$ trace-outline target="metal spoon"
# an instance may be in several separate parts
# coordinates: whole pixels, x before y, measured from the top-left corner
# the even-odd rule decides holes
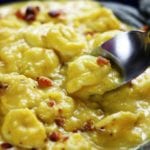
[[[140,31],[130,31],[128,32],[122,33],[117,36],[106,42],[93,53],[95,55],[101,55],[111,60],[111,62],[117,66],[123,78],[123,81],[121,85],[120,86],[130,81],[138,76],[146,70],[150,65],[150,32],[148,33]]]

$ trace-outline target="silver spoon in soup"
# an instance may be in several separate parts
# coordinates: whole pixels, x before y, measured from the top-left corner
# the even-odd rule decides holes
[[[119,87],[129,82],[133,79],[135,78],[145,71],[150,65],[150,32],[134,31],[128,31],[130,32],[126,32],[122,33],[115,37],[107,41],[100,47],[94,50],[92,54],[93,55],[99,56],[100,55],[110,60],[113,66],[117,67],[117,68],[120,73],[123,80]]]

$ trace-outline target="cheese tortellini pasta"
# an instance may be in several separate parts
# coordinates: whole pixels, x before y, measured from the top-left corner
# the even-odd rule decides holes
[[[119,81],[117,77],[120,75],[112,69],[110,64],[109,63],[105,65],[106,64],[99,65],[97,62],[97,58],[93,56],[88,55],[84,55],[76,59],[68,64],[67,75],[66,88],[67,90],[70,94],[75,93],[81,98],[87,98],[91,95],[95,95],[97,94],[101,95],[107,91],[108,91],[112,89],[119,84]]]
[[[2,133],[4,138],[9,142],[18,146],[21,146],[26,148],[30,148],[34,147],[35,148],[39,147],[43,147],[46,139],[46,133],[43,125],[37,119],[34,114],[30,110],[26,109],[15,109],[17,110],[12,110],[6,115],[3,126],[2,127]]]
[[[121,33],[132,28],[123,23],[114,15],[112,11],[99,3],[91,0],[79,1],[80,0],[72,1],[67,0],[59,1],[48,1],[29,1],[8,5],[0,6],[0,150],[8,149],[21,150],[113,150],[134,149],[145,141],[150,139],[150,79],[150,70],[148,69],[140,76],[122,87],[115,89],[122,81],[120,73],[110,60],[99,55],[94,55],[96,48],[101,46],[104,42]]]

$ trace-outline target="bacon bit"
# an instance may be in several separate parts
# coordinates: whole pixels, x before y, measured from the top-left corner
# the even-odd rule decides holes
[[[37,14],[40,10],[40,8],[38,6],[34,7],[33,7],[30,6],[26,8],[26,13],[25,11],[26,15],[31,14]]]
[[[31,150],[38,150],[36,148],[32,148]]]
[[[89,121],[85,122],[85,124],[83,126],[83,128],[79,129],[84,132],[85,131],[93,131],[94,130],[94,126],[92,120],[87,120]]]
[[[36,18],[34,14],[30,14],[25,16],[25,20],[29,22],[34,21]]]
[[[149,31],[150,30],[150,26],[145,25],[146,26],[144,26],[140,29],[143,31]]]
[[[58,118],[57,119],[56,117],[55,122],[58,126],[63,127],[65,122],[65,118],[61,117]]]
[[[0,90],[6,90],[4,89],[8,88],[8,84],[4,83],[0,83]]]
[[[105,132],[106,131],[105,126],[103,126],[97,129],[99,132]]]
[[[54,142],[56,142],[60,140],[61,138],[62,140],[62,133],[58,131],[56,131],[52,132],[49,136],[49,139]]]
[[[31,6],[27,7],[26,12],[25,14],[27,15],[34,14],[32,15],[37,15],[40,10],[41,9],[37,6],[38,7],[29,7]]]
[[[110,64],[110,61],[107,59],[101,56],[100,55],[97,59],[97,64],[101,66]]]
[[[48,102],[48,104],[51,108],[52,107],[56,105],[56,102],[53,100],[52,100]]]
[[[7,143],[2,143],[0,146],[2,149],[8,149],[13,147],[11,144]]]
[[[63,138],[63,142],[67,141],[69,138],[68,136],[64,136]]]
[[[60,115],[62,115],[63,111],[62,109],[58,109],[59,116]]]
[[[92,36],[96,33],[94,32],[89,32],[91,31],[83,33],[86,35],[91,35]]]
[[[131,81],[126,84],[131,88],[133,85]]]
[[[15,14],[19,19],[23,19],[29,22],[34,21],[36,18],[36,16],[40,10],[41,9],[37,6],[38,7],[32,7],[30,6],[26,8],[25,13],[22,13],[19,9]]]
[[[52,80],[46,77],[42,76],[41,76],[37,78],[37,81],[40,88],[44,88],[51,87],[53,85]]]
[[[53,10],[49,12],[48,11],[48,15],[53,18],[55,18],[59,17],[62,13],[62,11],[60,10]]]
[[[24,18],[26,21],[34,21],[36,18],[37,13],[41,10],[40,9],[39,7],[34,7],[28,6],[30,7],[27,7]]]
[[[76,133],[80,130],[79,129],[75,129],[71,132]]]
[[[113,133],[109,133],[110,136],[113,136]]]
[[[22,19],[24,19],[24,15],[19,9],[15,14],[17,18]]]

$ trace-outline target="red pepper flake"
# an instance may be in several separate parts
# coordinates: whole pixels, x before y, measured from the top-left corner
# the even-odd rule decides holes
[[[62,139],[62,133],[58,131],[56,131],[52,132],[49,136],[49,139],[54,142],[56,142]]]
[[[101,66],[110,64],[110,61],[107,59],[101,56],[100,55],[97,59],[97,64]]]
[[[13,147],[11,144],[7,143],[2,143],[1,145],[0,143],[0,147],[3,149],[8,149]]]
[[[52,10],[48,12],[48,15],[53,18],[56,18],[60,16],[61,14],[62,16],[62,11],[60,10]]]
[[[44,88],[51,87],[53,84],[52,80],[46,77],[42,76],[41,76],[37,78],[37,81],[40,88]]]
[[[50,100],[48,103],[49,106],[52,107],[56,105],[56,102],[54,100]]]
[[[61,117],[59,117],[55,119],[55,122],[58,126],[63,127],[65,122],[65,118]]]

